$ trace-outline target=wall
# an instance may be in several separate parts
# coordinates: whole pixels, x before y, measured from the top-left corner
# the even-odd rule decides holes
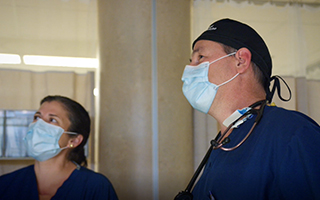
[[[138,0],[134,1],[128,0],[121,1],[113,0],[105,1],[98,1],[101,73],[100,82],[101,97],[100,110],[99,171],[108,176],[114,185],[120,199],[173,199],[178,192],[185,188],[193,173],[192,156],[192,109],[181,92],[182,84],[181,79],[182,73],[190,55],[190,1],[184,0],[162,0],[152,1]]]

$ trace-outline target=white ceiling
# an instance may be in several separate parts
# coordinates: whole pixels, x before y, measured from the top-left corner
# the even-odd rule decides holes
[[[64,56],[96,57],[97,45],[97,4],[96,0],[0,0],[0,53],[14,53],[22,55],[28,54]]]
[[[97,47],[97,0],[0,0],[0,53],[14,53],[22,55],[28,54],[43,55],[65,56],[86,57],[96,57]],[[320,0],[252,0],[259,3],[268,1],[273,2],[301,2],[320,5]]]

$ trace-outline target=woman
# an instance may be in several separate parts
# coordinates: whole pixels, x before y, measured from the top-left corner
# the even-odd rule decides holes
[[[86,168],[87,162],[84,152],[84,147],[90,134],[90,119],[88,114],[84,108],[78,103],[66,97],[60,96],[47,96],[41,101],[39,110],[34,114],[34,121],[30,124],[27,135],[24,139],[27,149],[28,155],[35,158],[35,164],[2,176],[0,178],[0,199],[38,199],[42,200],[51,199],[101,199],[116,200],[118,199],[113,187],[109,180],[103,175],[90,170]]]

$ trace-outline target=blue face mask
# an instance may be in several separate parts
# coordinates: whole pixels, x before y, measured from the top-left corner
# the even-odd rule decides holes
[[[61,152],[61,150],[68,148],[69,147],[60,148],[59,144],[59,140],[62,134],[65,133],[72,134],[76,134],[78,133],[70,132],[65,132],[61,127],[47,123],[41,119],[38,119],[37,121],[30,124],[28,130],[28,131],[24,139],[23,139],[26,146],[28,155],[39,161],[44,161],[49,159],[55,156]]]
[[[219,85],[216,85],[208,81],[208,76],[209,66],[213,63],[218,61],[229,56],[236,54],[236,51],[225,56],[219,58],[211,62],[212,63],[206,62],[201,63],[197,66],[193,66],[187,65],[184,70],[183,77],[182,75],[183,87],[182,89],[185,96],[193,108],[199,111],[207,114],[209,110],[216,95],[218,88],[223,85],[231,81],[239,75],[239,72],[233,77],[227,81]]]

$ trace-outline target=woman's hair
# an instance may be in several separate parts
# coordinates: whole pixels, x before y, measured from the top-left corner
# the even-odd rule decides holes
[[[87,166],[87,160],[85,154],[84,147],[86,143],[90,133],[90,118],[88,113],[84,108],[84,107],[77,102],[67,97],[56,95],[54,96],[47,96],[41,100],[40,105],[41,105],[45,102],[50,102],[55,101],[60,103],[67,112],[68,113],[68,117],[71,123],[70,128],[66,131],[75,132],[82,135],[83,136],[83,140],[80,145],[79,145],[75,148],[71,150],[67,157],[68,159],[77,163],[83,166]]]

